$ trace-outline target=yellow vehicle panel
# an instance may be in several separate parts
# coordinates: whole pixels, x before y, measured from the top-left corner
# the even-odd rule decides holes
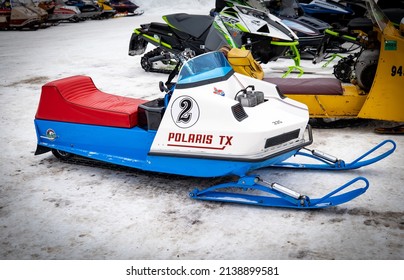
[[[400,36],[399,31],[390,24],[384,29],[381,40],[380,56],[379,59],[375,78],[371,89],[363,106],[358,115],[359,118],[364,118],[377,119],[391,121],[404,122],[404,38]]]
[[[349,118],[356,117],[360,111],[366,99],[366,95],[362,95],[358,94],[358,89],[352,85],[343,86],[344,95],[300,95],[296,94],[290,95],[286,94],[286,96],[303,103],[307,105],[309,109],[310,117],[319,118]]]

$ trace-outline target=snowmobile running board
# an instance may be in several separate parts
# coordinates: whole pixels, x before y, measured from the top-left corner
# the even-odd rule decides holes
[[[246,176],[241,178],[236,182],[226,183],[210,187],[200,192],[197,188],[190,193],[190,197],[194,199],[200,200],[222,202],[229,202],[270,207],[277,207],[303,209],[316,209],[339,205],[347,202],[363,194],[369,188],[369,183],[367,179],[363,177],[358,177],[350,181],[321,198],[315,199],[311,199],[307,196],[296,192],[279,184],[266,182],[257,176]],[[241,193],[216,191],[220,189],[228,189],[238,188],[245,191],[249,190],[258,191],[269,194],[272,196],[252,195]],[[364,182],[364,187],[354,189],[338,195],[338,193],[360,181]]]
[[[308,209],[324,208],[341,204],[348,202],[364,193],[369,188],[369,181],[363,177],[358,177],[350,181],[321,198],[315,199],[311,199],[306,195],[301,194],[277,183],[269,183],[254,175],[242,176],[237,182],[224,183],[201,190],[195,189],[189,194],[191,198],[201,200],[224,202],[229,202],[263,206]],[[372,164],[384,158],[393,153],[396,148],[395,142],[391,140],[385,140],[350,163],[346,163],[342,160],[335,157],[319,151],[303,148],[296,152],[295,156],[302,156],[311,158],[321,162],[320,164],[314,164],[292,163],[284,162],[270,166],[273,167],[279,167],[309,169],[332,170],[344,170],[355,169]],[[221,189],[230,189],[232,188],[238,188],[245,191],[250,190],[263,192],[272,195],[268,196],[253,195],[241,193],[217,191]],[[373,153],[389,143],[393,146],[390,149],[374,157],[367,159]],[[360,181],[366,185],[364,187],[358,188],[339,194],[343,190],[359,182]],[[311,151],[309,153],[304,151]]]

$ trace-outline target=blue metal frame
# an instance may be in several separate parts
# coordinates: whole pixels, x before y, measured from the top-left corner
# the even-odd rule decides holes
[[[305,195],[301,195],[298,197],[294,197],[276,189],[269,183],[267,187],[257,182],[263,182],[256,176],[248,176],[240,178],[237,182],[226,183],[210,187],[201,191],[197,189],[194,190],[189,194],[192,199],[221,202],[228,202],[262,206],[277,207],[304,209],[313,209],[324,208],[341,204],[348,202],[364,193],[369,188],[369,183],[367,179],[363,177],[358,177],[350,181],[324,196],[316,199],[311,199]],[[271,196],[252,195],[241,193],[217,191],[220,189],[228,189],[231,188],[238,188],[244,191],[252,190],[261,192]],[[364,187],[359,187],[341,194],[341,192],[359,182],[364,183]]]
[[[301,156],[311,158],[323,163],[317,164],[285,162],[276,163],[271,167],[284,167],[288,168],[309,169],[334,170],[346,170],[355,169],[369,165],[379,161],[385,158],[394,152],[396,148],[396,143],[391,140],[385,140],[380,143],[368,151],[351,162],[347,163],[343,160],[335,158],[335,160],[329,160],[328,156],[324,157],[318,156],[314,150],[310,153],[300,150],[294,156]],[[377,156],[371,158],[365,159],[376,151],[389,144],[393,146],[383,153]]]

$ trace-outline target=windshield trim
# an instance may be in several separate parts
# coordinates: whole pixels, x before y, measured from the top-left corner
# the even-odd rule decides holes
[[[228,80],[234,73],[234,71],[232,68],[226,75],[209,79],[205,80],[198,81],[194,82],[186,83],[177,83],[175,87],[177,89],[184,89],[189,88],[202,86],[208,84],[215,83]]]
[[[385,29],[388,24],[389,20],[382,10],[380,8],[375,2],[374,0],[367,0],[366,3],[367,9],[370,17],[373,22],[373,23],[377,24],[377,25],[381,30],[382,31]]]
[[[199,86],[223,80],[227,80],[229,76],[233,75],[234,71],[228,61],[226,57],[222,52],[218,51],[214,51],[199,55],[185,62],[184,63],[178,75],[178,79],[176,85],[177,88],[187,88],[192,87]]]

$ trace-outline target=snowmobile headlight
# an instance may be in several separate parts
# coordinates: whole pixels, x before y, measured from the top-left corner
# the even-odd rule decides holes
[[[404,19],[403,17],[400,23],[400,32],[403,37],[404,35]]]

